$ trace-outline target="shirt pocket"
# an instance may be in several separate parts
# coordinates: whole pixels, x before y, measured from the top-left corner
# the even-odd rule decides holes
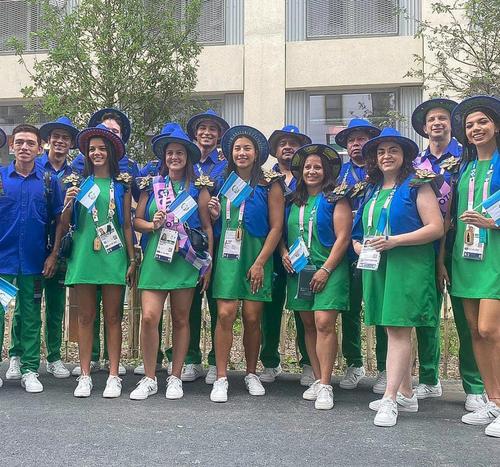
[[[45,199],[45,198],[41,199],[36,199],[33,201],[32,208],[32,215],[33,215],[35,219],[43,223],[47,223],[48,221],[47,203]]]

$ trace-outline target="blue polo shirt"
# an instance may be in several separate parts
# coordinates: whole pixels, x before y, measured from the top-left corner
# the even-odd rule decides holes
[[[337,180],[337,185],[339,185],[343,182],[345,182],[349,188],[350,188],[359,182],[365,180],[366,176],[366,172],[364,168],[357,165],[351,160],[343,164]],[[356,210],[360,207],[361,197],[357,197],[351,198],[352,209]]]
[[[39,166],[35,165],[31,173],[26,178],[15,172],[14,161],[9,166],[0,168],[1,185],[0,194],[0,274],[23,275],[41,274],[47,254],[47,225],[56,216],[62,212],[63,204],[63,194],[59,183],[56,177],[52,176],[50,180],[51,202],[51,211],[49,212],[45,190],[44,173]]]

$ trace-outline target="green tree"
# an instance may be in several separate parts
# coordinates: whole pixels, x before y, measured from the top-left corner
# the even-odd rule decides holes
[[[415,56],[417,66],[406,75],[423,79],[425,87],[435,89],[437,95],[457,95],[462,98],[476,94],[500,95],[500,0],[443,0],[432,3],[432,13],[439,14],[443,21],[438,25],[425,21],[420,23],[416,36],[424,39],[430,54]]]
[[[22,94],[27,100],[31,116],[35,121],[40,114],[52,119],[65,113],[83,128],[92,113],[102,107],[117,107],[126,112],[132,121],[133,131],[127,152],[139,159],[143,157],[147,137],[160,129],[164,122],[170,120],[184,120],[193,109],[192,93],[197,81],[198,55],[201,48],[196,39],[201,0],[182,0],[182,12],[180,0],[82,0],[69,9],[67,1],[42,0],[34,2],[41,6],[43,26],[33,35],[47,51],[47,56],[36,57],[32,69],[27,65],[24,44],[13,38],[10,43],[29,74],[32,83],[22,89]]]

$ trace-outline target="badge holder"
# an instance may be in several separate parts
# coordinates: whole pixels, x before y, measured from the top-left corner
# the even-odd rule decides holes
[[[310,287],[310,283],[317,269],[314,265],[308,264],[298,273],[298,282],[297,293],[295,298],[310,301],[314,299],[314,294]]]
[[[163,227],[161,231],[160,236],[155,253],[155,259],[159,261],[171,263],[173,258],[174,253],[177,251],[178,237],[178,232],[167,228]]]
[[[381,253],[375,250],[371,245],[371,241],[374,237],[366,237],[363,241],[362,249],[361,250],[357,264],[357,269],[377,271],[378,269],[381,257]]]
[[[96,240],[98,239],[104,248],[107,254],[124,247],[112,222],[108,222],[108,223],[98,227],[97,232],[98,237],[94,241],[94,249],[96,245]]]

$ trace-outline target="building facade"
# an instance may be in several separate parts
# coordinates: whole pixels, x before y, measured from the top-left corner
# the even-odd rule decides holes
[[[414,37],[419,21],[429,19],[431,0],[205,0],[199,27],[199,39],[204,46],[200,56],[199,78],[196,92],[211,102],[231,124],[244,123],[258,127],[267,135],[286,124],[295,124],[308,133],[315,142],[330,143],[334,135],[353,116],[367,117],[380,126],[394,119],[404,135],[417,138],[410,125],[411,112],[423,98],[422,84],[418,79],[404,76],[414,65],[414,55],[422,55],[425,50],[423,40]],[[5,46],[6,39],[14,35],[26,41],[28,49],[36,53],[43,53],[28,34],[39,26],[39,11],[26,0],[0,0],[0,126],[9,133],[15,125],[24,120],[20,88],[28,82],[27,73]],[[7,157],[4,148],[3,159]]]

